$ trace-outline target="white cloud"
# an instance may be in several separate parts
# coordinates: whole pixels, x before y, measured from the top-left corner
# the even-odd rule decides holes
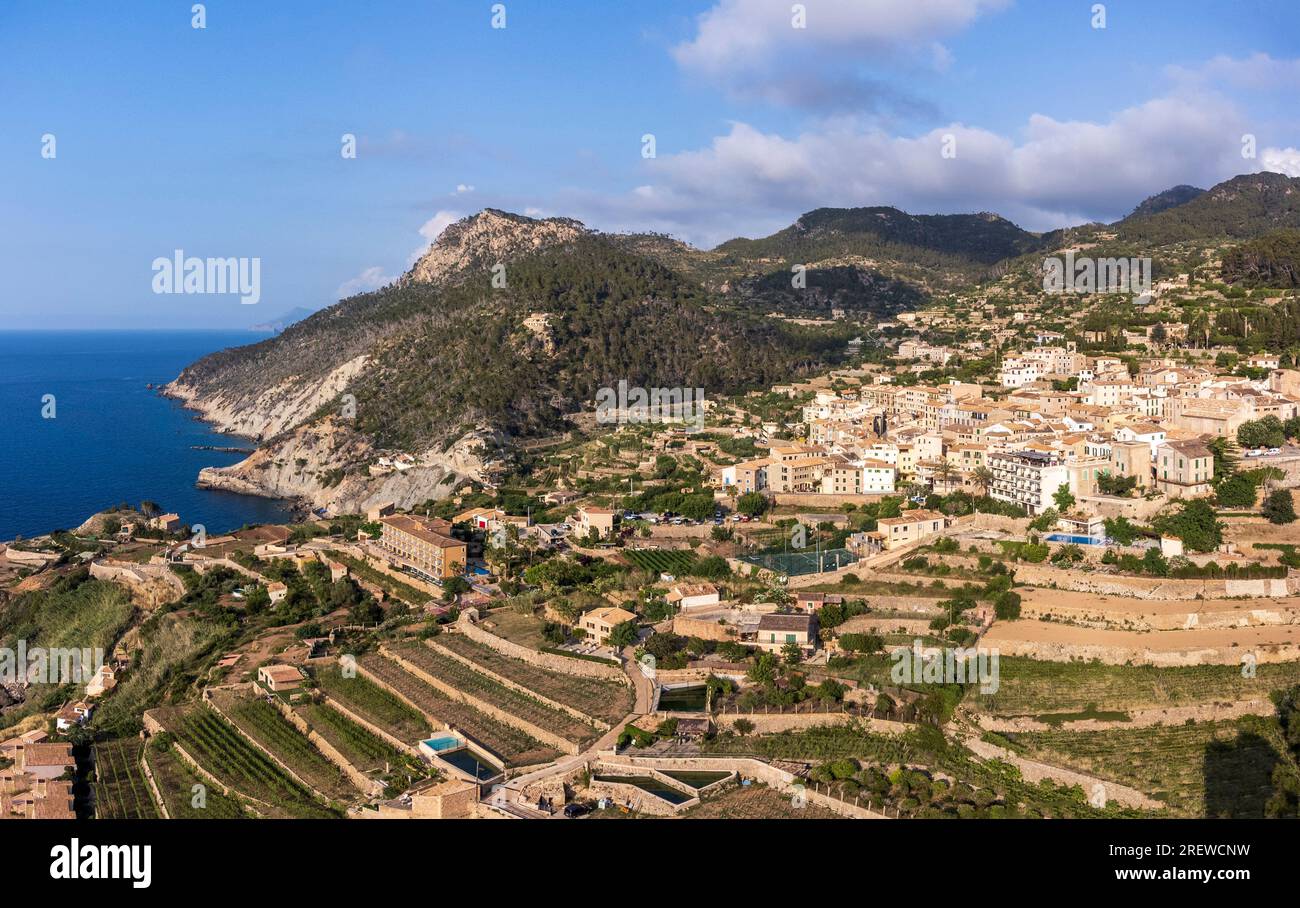
[[[1266,53],[1257,53],[1248,57],[1236,58],[1225,55],[1219,55],[1198,66],[1188,67],[1174,65],[1167,67],[1168,74],[1179,82],[1189,84],[1213,83],[1261,92],[1280,91],[1293,91],[1300,88],[1300,59],[1277,59]]]
[[[341,284],[336,291],[338,298],[345,299],[357,294],[374,290],[393,282],[397,278],[386,273],[385,269],[380,266],[372,266],[365,269],[357,276]]]
[[[440,210],[420,227],[419,232],[426,242],[411,253],[407,260],[407,267],[412,266],[428,249],[430,244],[434,243],[444,230],[450,225],[464,216],[459,212],[447,210]]]
[[[473,185],[465,184],[457,184],[454,194],[461,195],[474,192],[475,188]]]
[[[355,294],[374,290],[393,282],[399,277],[389,274],[383,266],[371,266],[363,270],[359,275],[346,281],[340,285],[337,291],[339,298],[346,298]],[[440,210],[419,228],[419,233],[426,241],[408,256],[405,267],[409,269],[428,249],[448,226],[463,217],[459,212]]]
[[[938,70],[946,69],[952,57],[940,40],[968,28],[981,14],[1007,6],[1008,0],[819,0],[805,3],[805,28],[795,28],[790,0],[721,0],[698,19],[696,35],[672,50],[677,63],[688,72],[708,79],[737,95],[775,103],[818,108],[855,109],[929,107],[867,72],[868,64],[916,65]]]
[[[420,235],[430,243],[434,242],[448,226],[464,216],[458,212],[440,209],[435,215],[423,224],[419,230]]]
[[[790,138],[737,122],[705,148],[664,156],[646,163],[651,180],[618,197],[575,194],[557,206],[605,229],[659,229],[707,246],[741,234],[752,236],[788,224],[796,215],[816,207],[892,205],[915,213],[994,211],[1029,229],[1045,229],[1124,216],[1145,197],[1183,182],[1205,187],[1252,168],[1239,157],[1244,118],[1225,100],[1203,95],[1196,99],[1159,98],[1119,112],[1106,122],[1063,120],[1040,114],[1031,116],[1015,138],[957,122],[914,137],[901,137],[848,118],[821,122],[814,128]],[[1296,154],[1282,150],[1273,155],[1277,167],[1296,164]],[[955,138],[956,157],[946,159],[941,153],[947,135]]]
[[[1265,148],[1261,153],[1261,170],[1282,173],[1290,177],[1300,177],[1300,149],[1288,147],[1286,148]]]

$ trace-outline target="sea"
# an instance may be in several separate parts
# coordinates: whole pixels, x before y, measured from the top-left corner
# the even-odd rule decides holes
[[[283,522],[293,516],[288,502],[194,487],[200,468],[233,464],[245,455],[203,449],[207,446],[252,448],[250,440],[218,433],[155,388],[175,378],[186,365],[213,351],[260,341],[269,335],[248,331],[0,331],[0,541],[74,528],[93,514],[123,502],[135,506],[147,499],[212,535],[255,523]]]

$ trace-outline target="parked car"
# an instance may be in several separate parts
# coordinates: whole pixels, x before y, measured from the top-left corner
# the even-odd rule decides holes
[[[576,818],[581,817],[591,812],[591,807],[585,804],[577,802],[573,802],[565,805],[563,809],[563,815],[567,818]]]

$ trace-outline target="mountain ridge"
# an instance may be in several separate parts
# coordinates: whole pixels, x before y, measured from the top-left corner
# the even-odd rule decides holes
[[[1150,198],[1115,225],[1087,225],[1038,235],[995,214],[913,215],[891,207],[813,209],[769,237],[737,238],[705,251],[658,233],[602,234],[571,218],[534,218],[490,208],[450,224],[395,284],[341,301],[258,343],[213,354],[188,366],[166,390],[225,431],[248,435],[264,447],[259,455],[220,471],[205,471],[205,481],[308,498],[318,507],[355,507],[368,499],[367,459],[384,450],[417,453],[428,476],[412,470],[394,494],[406,505],[447,493],[457,476],[476,476],[510,455],[514,440],[565,430],[568,416],[589,406],[597,390],[621,380],[647,387],[705,387],[711,396],[724,396],[808,376],[842,361],[856,328],[835,313],[882,318],[925,305],[932,294],[979,286],[1012,265],[1032,270],[1038,254],[1112,233],[1131,246],[1152,248],[1202,237],[1213,244],[1296,218],[1297,181],[1277,174],[1246,174],[1196,194],[1178,186]]]

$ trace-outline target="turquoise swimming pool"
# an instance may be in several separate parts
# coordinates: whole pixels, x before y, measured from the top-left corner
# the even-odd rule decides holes
[[[1078,545],[1105,545],[1105,539],[1098,539],[1084,535],[1080,535],[1060,533],[1053,533],[1045,536],[1044,540],[1048,542],[1065,543],[1070,543]]]
[[[432,750],[439,753],[455,749],[464,746],[464,742],[457,737],[448,735],[436,737],[424,740],[422,743]]]

